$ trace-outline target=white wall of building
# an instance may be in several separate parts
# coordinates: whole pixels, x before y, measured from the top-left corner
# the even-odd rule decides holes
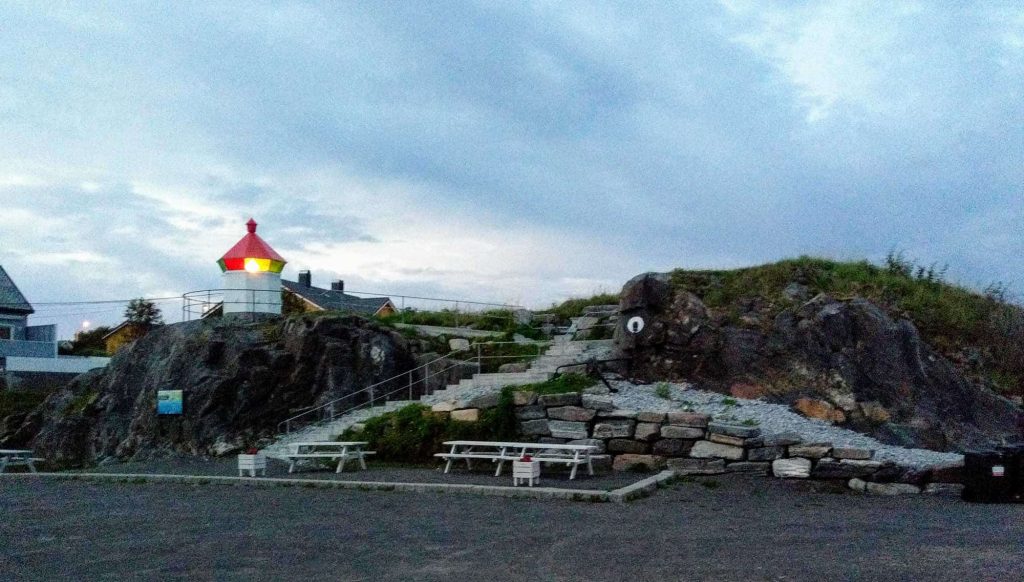
[[[223,310],[224,314],[235,313],[260,313],[281,314],[281,279],[280,274],[267,272],[252,273],[244,271],[229,271],[222,274],[222,283],[224,291]]]
[[[101,357],[85,357],[63,356],[52,358],[18,357],[11,356],[6,358],[6,370],[12,372],[39,372],[62,373],[83,373],[92,369],[105,367],[109,362],[111,358]]]

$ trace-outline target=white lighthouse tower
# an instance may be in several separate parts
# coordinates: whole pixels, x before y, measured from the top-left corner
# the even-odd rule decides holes
[[[257,224],[251,217],[247,224],[248,233],[225,254],[218,262],[222,270],[223,300],[223,315],[234,313],[255,314],[281,314],[281,273],[286,261],[256,233]]]

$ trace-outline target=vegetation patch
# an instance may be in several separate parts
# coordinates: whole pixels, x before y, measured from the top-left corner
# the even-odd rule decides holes
[[[666,382],[659,382],[655,388],[655,395],[661,398],[666,399],[671,399],[671,390],[670,385]]]
[[[99,392],[95,390],[85,390],[74,397],[69,403],[66,409],[66,413],[72,415],[81,414],[99,398]]]
[[[541,355],[546,350],[547,344],[527,343],[481,343],[478,348],[473,349],[469,356],[475,357],[479,351],[481,358],[481,372],[486,373],[497,372],[501,365],[511,363],[519,363],[532,361]],[[511,342],[511,337],[501,340]]]
[[[378,458],[387,461],[413,463],[431,460],[436,452],[443,450],[443,442],[450,440],[507,440],[515,435],[514,404],[510,424],[504,416],[503,406],[481,411],[481,419],[476,422],[461,422],[450,419],[447,414],[431,412],[430,407],[419,404],[411,404],[398,410],[370,419],[364,423],[364,428],[360,433],[350,429],[338,438],[344,440],[358,439],[368,441],[369,447],[377,452]]]
[[[270,321],[260,326],[260,331],[263,341],[270,343],[275,343],[281,340],[282,334],[282,325],[277,321]]]
[[[397,323],[444,327],[460,327],[483,331],[492,331],[498,334],[505,334],[510,341],[513,334],[518,334],[533,338],[540,337],[539,331],[534,329],[527,325],[517,324],[513,311],[508,309],[495,309],[472,313],[453,310],[428,311],[407,309],[403,312],[399,312],[385,317],[375,318],[378,322],[387,325],[393,325]]]
[[[0,419],[16,414],[26,414],[31,412],[37,408],[45,399],[49,394],[41,391],[17,390],[9,390],[0,391]]]
[[[567,322],[572,318],[582,316],[585,309],[589,306],[619,304],[619,297],[617,294],[601,293],[588,298],[572,298],[554,306],[543,312],[556,315],[559,321],[563,322]]]
[[[594,384],[594,380],[585,375],[574,373],[561,375],[544,382],[512,387],[506,387],[503,391],[503,397],[506,392],[511,395],[513,392],[522,391],[530,391],[539,395],[550,394],[557,394],[575,392],[580,392]]]
[[[506,441],[518,438],[515,413],[514,392],[527,390],[540,394],[556,394],[581,391],[593,383],[589,378],[578,374],[569,374],[542,383],[502,388],[498,406],[494,408],[481,410],[479,420],[475,422],[454,421],[446,413],[435,413],[427,406],[420,404],[411,404],[400,409],[367,420],[362,431],[348,430],[338,438],[343,441],[352,440],[368,441],[370,449],[377,452],[377,458],[385,462],[414,463],[432,462],[434,454],[444,450],[443,442],[451,440],[469,440]]]

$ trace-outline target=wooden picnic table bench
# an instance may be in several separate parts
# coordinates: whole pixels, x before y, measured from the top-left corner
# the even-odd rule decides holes
[[[288,453],[284,456],[290,461],[289,473],[293,473],[298,463],[304,461],[331,460],[337,460],[336,473],[342,473],[346,462],[350,459],[357,459],[362,469],[366,470],[365,456],[376,454],[375,452],[362,450],[364,446],[368,445],[368,442],[345,442],[323,441],[321,442],[306,442],[290,443]]]
[[[12,450],[0,450],[0,473],[3,473],[8,466],[16,466],[23,465],[28,467],[29,471],[33,473],[37,472],[34,463],[46,461],[41,458],[35,458],[32,450]]]
[[[488,460],[498,464],[494,476],[500,476],[504,463],[520,459],[523,455],[528,454],[535,460],[546,463],[564,464],[571,467],[570,480],[574,479],[579,465],[586,465],[590,476],[594,474],[592,462],[597,447],[592,445],[477,441],[448,441],[443,444],[451,447],[448,453],[438,453],[434,456],[446,459],[445,473],[448,474],[454,460],[462,459],[466,461],[467,467],[471,469],[473,460]]]

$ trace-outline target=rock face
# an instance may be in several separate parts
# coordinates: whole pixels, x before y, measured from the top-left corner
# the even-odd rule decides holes
[[[770,401],[794,405],[808,414],[863,432],[889,444],[947,450],[968,448],[1020,437],[1024,414],[1014,403],[968,381],[952,364],[924,342],[911,321],[892,317],[878,306],[864,299],[839,300],[821,295],[780,312],[773,321],[733,320],[713,313],[693,294],[672,284],[668,274],[647,273],[630,280],[622,290],[620,308],[622,321],[638,315],[645,320],[644,330],[634,335],[618,327],[615,337],[619,348],[630,358],[634,377],[650,381],[687,380],[727,394],[737,384],[757,386],[771,383],[772,390],[762,391]]]
[[[278,423],[304,408],[357,392],[372,384],[414,368],[417,364],[404,338],[363,318],[338,316],[304,317],[251,323],[228,319],[189,322],[161,327],[118,353],[107,368],[82,375],[54,394],[2,442],[31,446],[38,454],[64,467],[88,466],[110,456],[129,461],[168,454],[229,454],[278,433]],[[156,416],[157,391],[163,389],[184,390],[184,408],[182,416]],[[344,402],[343,407],[367,400],[361,393]],[[378,395],[395,388],[381,385]],[[393,397],[409,397],[407,392]]]

